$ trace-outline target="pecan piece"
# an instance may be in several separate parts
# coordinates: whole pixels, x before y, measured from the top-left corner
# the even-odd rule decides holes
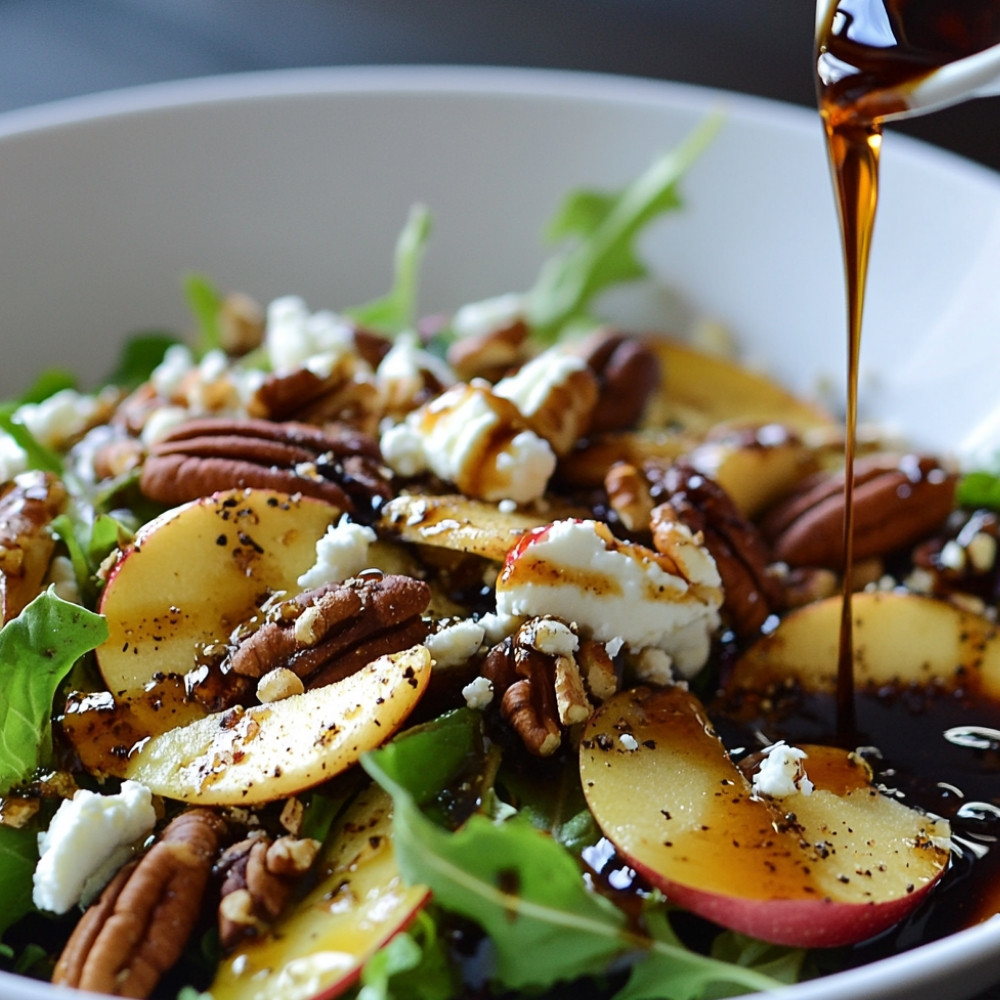
[[[280,915],[300,878],[311,868],[321,846],[315,839],[284,836],[275,840],[262,831],[257,831],[223,851],[215,867],[216,876],[222,876],[218,917],[221,946],[228,952],[246,938],[259,934]]]
[[[649,400],[661,383],[661,369],[659,357],[642,339],[617,331],[600,330],[584,340],[577,349],[598,379],[599,390],[598,403],[591,417],[590,432],[596,434],[635,428],[640,422]]]
[[[618,679],[611,659],[602,643],[581,640],[573,652],[569,651],[575,640],[570,628],[553,619],[532,619],[522,625],[515,634],[491,649],[483,663],[482,674],[500,697],[500,713],[520,738],[528,752],[539,757],[552,756],[561,744],[564,730],[588,719],[593,709],[592,700],[603,701],[617,690]]]
[[[425,582],[399,575],[384,575],[374,570],[342,583],[315,588],[280,604],[273,618],[245,637],[222,668],[240,676],[258,679],[278,667],[289,669],[302,678],[307,688],[316,688],[346,677],[381,655],[400,651],[423,641],[428,629],[421,616],[430,601],[430,589]]]
[[[381,403],[379,389],[372,380],[359,379],[336,370],[328,375],[322,375],[305,368],[288,373],[269,375],[255,393],[248,406],[251,416],[274,421],[297,421],[317,425],[332,421],[347,424],[367,434],[376,433],[381,415]]]
[[[391,489],[382,466],[377,445],[373,439],[347,428],[320,428],[296,422],[280,423],[255,419],[196,418],[186,422],[153,446],[141,472],[140,487],[145,496],[164,504],[178,504],[229,488],[263,488],[320,498],[348,512],[373,509],[391,496]]]
[[[956,475],[931,456],[878,454],[861,458],[855,463],[854,516],[854,557],[860,561],[906,548],[926,537],[945,522],[953,506]],[[794,566],[816,566],[843,570],[843,533],[845,498],[845,473],[822,473],[805,479],[790,496],[768,512],[760,524],[765,537],[771,542],[773,558]]]
[[[205,808],[185,811],[167,826],[161,837],[143,857],[122,869],[80,920],[60,956],[53,975],[53,982],[89,991],[134,998],[148,997],[164,973],[175,964],[200,916],[203,897],[215,858],[227,828],[223,820]]]
[[[769,569],[767,548],[756,527],[742,515],[727,493],[712,479],[685,462],[678,462],[665,469],[649,466],[646,471],[652,482],[651,496],[655,499],[665,498],[652,512],[651,519],[654,547],[661,550],[657,535],[670,523],[681,521],[695,534],[700,533],[718,568],[723,590],[722,613],[739,635],[749,635],[758,630],[770,614],[782,607],[782,586]]]
[[[22,474],[0,487],[0,623],[6,622],[17,615],[41,590],[55,544],[48,527],[65,505],[67,494],[61,482],[53,474],[35,471]]]

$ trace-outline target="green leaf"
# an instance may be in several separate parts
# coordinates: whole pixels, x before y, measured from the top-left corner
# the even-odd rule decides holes
[[[807,954],[806,950],[771,944],[733,931],[726,931],[719,934],[713,942],[710,955],[716,959],[762,972],[786,984],[798,982],[802,977],[802,972]]]
[[[206,276],[191,272],[184,275],[183,284],[186,299],[197,325],[197,342],[195,350],[198,356],[202,356],[212,350],[220,348],[222,344],[222,336],[220,322],[220,314],[223,303],[223,297],[217,288]]]
[[[8,434],[26,455],[29,468],[50,472],[61,477],[64,472],[64,463],[58,454],[42,445],[25,425],[15,417],[17,404],[8,404],[0,408],[0,429]]]
[[[14,924],[33,909],[32,898],[32,877],[38,858],[37,833],[30,829],[17,829],[0,825],[0,899],[4,900],[0,911],[0,938]]]
[[[647,271],[636,254],[635,240],[651,221],[681,205],[677,187],[680,180],[718,130],[721,118],[712,115],[679,146],[658,158],[638,177],[616,195],[589,191],[575,192],[565,201],[549,227],[549,233],[561,238],[576,237],[577,243],[544,263],[534,286],[527,295],[527,315],[536,337],[543,342],[552,343],[567,324],[583,315],[596,295],[612,285],[644,276]]]
[[[108,630],[104,618],[58,597],[51,588],[36,598],[16,617],[0,628],[0,795],[27,777],[38,767],[47,763],[51,756],[51,717],[54,696],[60,684],[77,661],[107,638]]]
[[[646,913],[646,924],[653,937],[653,941],[645,957],[634,965],[626,984],[612,1000],[704,1000],[711,997],[727,997],[743,992],[769,991],[785,983],[762,971],[688,951],[684,948],[670,925],[667,907],[661,906]]]
[[[970,508],[977,508],[1000,509],[1000,475],[986,470],[975,470],[964,475],[959,479],[956,489],[956,502],[958,506]]]
[[[366,963],[361,975],[361,987],[356,1000],[451,1000],[458,992],[445,947],[438,934],[433,919],[424,911],[420,911],[408,932],[397,934]]]
[[[411,209],[406,223],[397,240],[394,258],[394,285],[386,295],[363,305],[346,310],[345,314],[361,325],[388,334],[396,334],[413,327],[416,318],[417,296],[420,265],[431,230],[431,217],[425,206],[415,205]]]
[[[162,362],[168,348],[181,342],[178,337],[168,333],[156,332],[148,332],[134,335],[127,340],[122,348],[114,368],[104,380],[105,384],[117,386],[127,389],[132,389],[148,381],[155,368]]]

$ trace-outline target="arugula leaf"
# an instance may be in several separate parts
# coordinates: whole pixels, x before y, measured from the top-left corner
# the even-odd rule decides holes
[[[997,473],[985,470],[977,470],[965,474],[959,479],[956,489],[956,502],[959,507],[977,508],[1000,509],[1000,477]]]
[[[640,232],[653,220],[681,205],[677,187],[680,179],[717,132],[722,119],[712,115],[679,146],[658,158],[638,177],[617,194],[581,190],[568,196],[549,227],[549,235],[555,238],[577,237],[578,243],[544,263],[534,286],[527,294],[527,316],[536,337],[545,344],[554,342],[566,326],[582,317],[594,297],[610,285],[643,277],[647,271],[636,254],[634,243]]]
[[[221,348],[222,336],[219,316],[223,303],[223,297],[217,288],[206,276],[189,271],[183,278],[183,286],[187,302],[197,324],[197,343],[196,352],[200,357],[214,349]]]
[[[163,360],[168,348],[181,342],[179,338],[171,334],[163,332],[148,332],[133,335],[124,343],[114,368],[104,380],[106,385],[112,385],[127,389],[133,389],[148,381],[154,370]]]
[[[397,240],[394,258],[395,277],[393,287],[386,295],[354,308],[345,310],[345,314],[359,324],[385,333],[396,334],[413,327],[416,317],[417,289],[420,266],[431,230],[431,217],[425,206],[417,204],[411,208],[407,221]]]
[[[98,514],[92,521],[79,523],[68,514],[64,513],[54,518],[51,524],[52,533],[63,542],[72,565],[77,585],[86,600],[96,597],[97,589],[96,574],[103,560],[116,548],[124,544],[131,536],[132,532],[116,518],[108,514]]]
[[[38,856],[37,833],[30,829],[17,829],[0,825],[0,897],[3,901],[3,906],[0,910],[0,940],[7,929],[33,910],[32,897],[32,879]]]
[[[36,768],[47,763],[51,756],[51,716],[53,699],[59,685],[79,658],[107,639],[108,629],[103,617],[60,598],[50,588],[32,601],[21,613],[0,629],[0,795],[28,776]]]

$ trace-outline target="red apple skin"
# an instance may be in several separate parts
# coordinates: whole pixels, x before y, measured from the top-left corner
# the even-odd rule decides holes
[[[404,884],[396,866],[391,841],[392,802],[387,794],[374,784],[362,792],[340,820],[318,865],[318,884],[269,931],[243,944],[224,960],[208,993],[216,1000],[332,1000],[351,988],[356,982],[368,958],[409,925],[431,896],[426,886]]]
[[[869,786],[867,769],[842,749],[809,747],[804,768],[816,787],[812,794],[773,799],[752,797],[752,784],[730,759],[696,698],[682,688],[623,691],[604,704],[588,722],[581,745],[581,778],[589,806],[602,831],[626,861],[677,904],[720,925],[777,944],[809,948],[842,946],[868,939],[903,919],[922,901],[948,865],[947,823],[932,820]]]

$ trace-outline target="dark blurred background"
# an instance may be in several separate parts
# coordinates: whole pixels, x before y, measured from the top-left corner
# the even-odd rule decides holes
[[[0,0],[0,111],[91,92],[184,77],[288,67],[385,63],[491,64],[579,69],[684,81],[732,89],[812,106],[814,100],[811,64],[814,0]],[[1000,101],[993,99],[962,105],[898,127],[902,130],[1000,169]]]

